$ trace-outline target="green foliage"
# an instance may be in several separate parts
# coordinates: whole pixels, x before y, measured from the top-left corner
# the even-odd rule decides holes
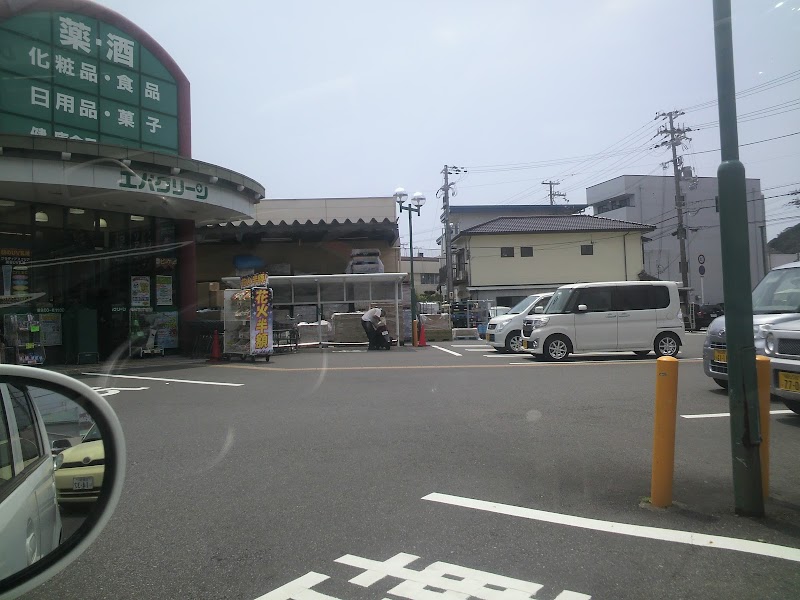
[[[786,228],[777,236],[768,242],[768,248],[774,252],[788,254],[795,254],[800,252],[800,223],[790,227]]]

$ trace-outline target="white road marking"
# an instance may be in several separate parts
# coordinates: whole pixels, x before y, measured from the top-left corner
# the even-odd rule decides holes
[[[761,542],[692,532],[600,520],[497,503],[439,493],[431,493],[421,499],[457,506],[511,516],[598,531],[704,547],[724,549],[800,562],[800,549]]]
[[[447,353],[457,356],[463,356],[462,354],[440,346],[432,344],[429,344],[430,347],[434,348]]]
[[[129,388],[121,387],[99,387],[93,386],[92,389],[96,391],[101,396],[109,396],[118,394],[122,391],[141,391],[148,390],[150,387],[133,387]]]
[[[350,579],[349,583],[365,589],[388,578],[401,580],[398,584],[384,593],[409,600],[464,599],[471,597],[486,600],[499,600],[506,599],[530,600],[545,586],[538,583],[509,577],[445,562],[437,561],[420,570],[410,568],[411,563],[420,560],[418,556],[406,553],[399,553],[382,562],[348,554],[334,561],[364,571]],[[314,586],[330,579],[327,575],[312,571],[261,596],[255,600],[338,600],[334,597],[314,590]],[[554,600],[592,600],[589,595],[564,589]]]
[[[502,353],[496,353],[492,354],[486,354],[482,355],[485,357],[494,358],[508,358],[510,357],[506,354]]]
[[[462,349],[467,351],[468,352],[485,352],[489,350],[494,350],[492,349],[494,348],[490,347],[476,346],[478,347],[474,347],[462,348]]]
[[[476,348],[489,349],[493,349],[493,346],[484,344],[473,343],[475,344],[452,344],[451,347],[456,348]]]
[[[209,385],[235,387],[240,387],[244,385],[240,383],[216,382],[178,379],[127,375],[101,373],[85,372],[81,374],[84,375],[89,376],[119,378],[155,381],[204,385]]]
[[[731,413],[710,413],[706,414],[698,414],[680,415],[682,418],[691,419],[712,418],[729,417]],[[789,410],[772,410],[769,414],[776,415],[789,414],[793,414],[793,411]]]

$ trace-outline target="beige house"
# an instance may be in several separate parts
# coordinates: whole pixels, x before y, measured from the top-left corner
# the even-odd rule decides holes
[[[436,257],[426,257],[421,255],[414,257],[414,272],[415,288],[417,295],[429,292],[437,292],[440,284],[440,258]],[[410,258],[405,256],[400,259],[400,272],[410,274]]]
[[[586,215],[502,217],[463,230],[453,239],[455,272],[454,283],[458,299],[494,300],[498,305],[511,306],[529,294],[553,290],[564,284],[580,282],[638,280],[643,268],[642,235],[653,230],[650,225]]]

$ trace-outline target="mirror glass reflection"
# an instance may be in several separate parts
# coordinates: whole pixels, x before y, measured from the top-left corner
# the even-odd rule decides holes
[[[105,454],[101,432],[89,413],[73,400],[75,392],[50,383],[13,377],[0,380],[0,544],[0,581],[36,562],[73,536],[95,508],[103,487]]]

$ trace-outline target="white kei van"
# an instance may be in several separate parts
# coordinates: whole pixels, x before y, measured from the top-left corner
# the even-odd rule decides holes
[[[523,331],[523,347],[530,353],[552,361],[562,361],[572,353],[606,351],[630,351],[643,356],[654,350],[657,356],[676,356],[683,342],[684,326],[676,283],[659,281],[633,282],[625,281],[572,284],[559,287],[545,309],[537,309],[533,323]]]

